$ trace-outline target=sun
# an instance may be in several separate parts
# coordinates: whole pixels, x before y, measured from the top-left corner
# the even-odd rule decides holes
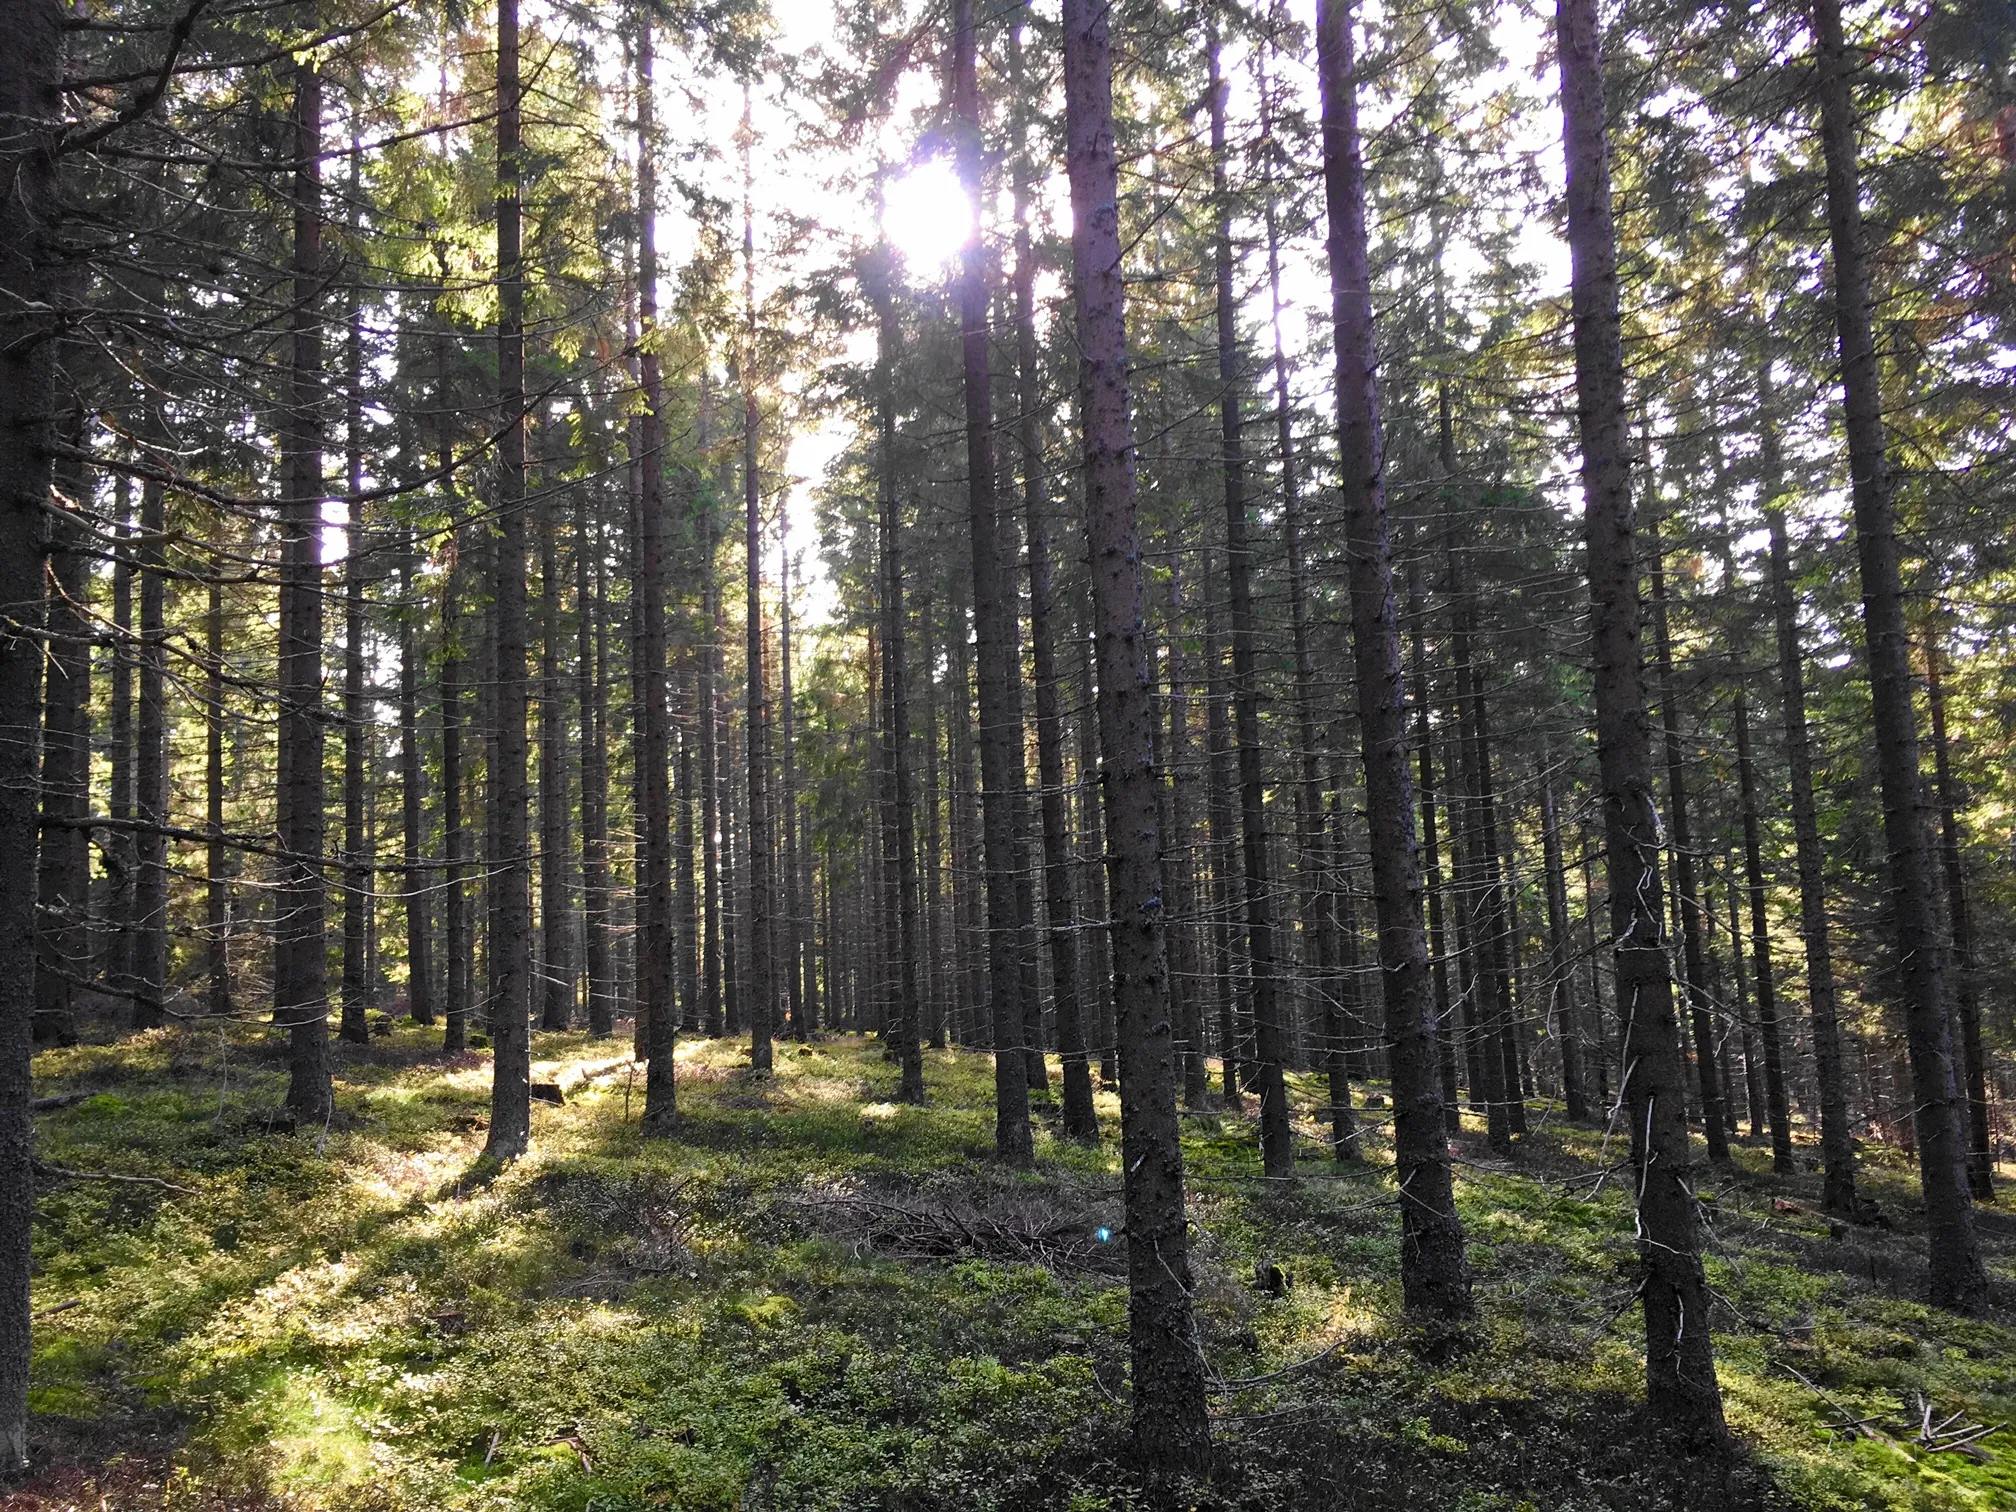
[[[970,203],[959,183],[951,161],[936,156],[888,182],[885,189],[884,224],[887,236],[911,272],[920,275],[944,271],[962,248],[970,222]]]

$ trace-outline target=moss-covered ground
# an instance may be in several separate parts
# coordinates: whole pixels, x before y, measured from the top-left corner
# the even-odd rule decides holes
[[[340,1049],[338,1113],[326,1129],[284,1126],[277,1047],[255,1028],[186,1027],[38,1056],[37,1093],[90,1095],[39,1115],[43,1175],[36,1242],[34,1435],[42,1469],[4,1496],[10,1508],[151,1508],[1114,1508],[1142,1504],[1141,1473],[1125,1456],[1125,1293],[1118,1267],[1117,1103],[1100,1094],[1106,1140],[1087,1148],[1060,1139],[1045,1109],[1033,1174],[991,1163],[991,1070],[981,1055],[927,1053],[928,1107],[895,1105],[896,1072],[872,1043],[844,1037],[780,1048],[775,1078],[751,1080],[739,1045],[689,1040],[679,1048],[681,1130],[669,1141],[639,1137],[642,1088],[621,1041],[540,1035],[535,1074],[564,1088],[564,1105],[536,1105],[533,1155],[501,1173],[481,1166],[488,1058],[441,1059],[431,1032],[402,1024],[364,1049]],[[1312,1082],[1296,1086],[1305,1160],[1290,1187],[1260,1181],[1252,1124],[1234,1115],[1185,1115],[1200,1315],[1223,1465],[1185,1506],[1540,1512],[1633,1508],[2016,1508],[2016,1430],[1996,1431],[1961,1453],[1917,1445],[1926,1407],[1948,1431],[2016,1421],[2016,1317],[1955,1318],[1925,1307],[1913,1174],[1900,1158],[1871,1151],[1865,1178],[1891,1225],[1837,1232],[1814,1213],[1818,1176],[1771,1177],[1767,1151],[1747,1146],[1707,1193],[1722,1383],[1741,1453],[1721,1463],[1666,1454],[1641,1425],[1631,1219],[1618,1142],[1533,1106],[1534,1133],[1511,1166],[1466,1139],[1458,1186],[1479,1287],[1479,1321],[1457,1337],[1416,1335],[1400,1316],[1382,1086],[1361,1089],[1368,1161],[1353,1169],[1324,1156]],[[2003,1306],[2016,1273],[2016,1224],[1983,1214]]]

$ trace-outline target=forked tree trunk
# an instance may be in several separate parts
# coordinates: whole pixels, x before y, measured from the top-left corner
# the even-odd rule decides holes
[[[1838,0],[1811,0],[1836,318],[1877,762],[1882,795],[1891,902],[1913,1085],[1914,1122],[1927,1224],[1931,1300],[1938,1306],[1969,1311],[1985,1303],[1988,1290],[1965,1173],[1966,1136],[1953,1052],[1952,958],[1939,916],[1933,844],[1925,822],[1919,736],[1903,602],[1897,516],[1887,471],[1880,377],[1872,329],[1848,55]]]
[[[1664,946],[1664,906],[1641,646],[1642,618],[1627,448],[1622,340],[1600,37],[1595,0],[1557,0],[1556,34],[1563,112],[1579,440],[1581,444],[1599,768],[1604,805],[1615,984],[1625,1035],[1623,1096],[1632,1137],[1649,1420],[1686,1439],[1718,1442],[1725,1436],[1692,1180],[1694,1168],[1685,1115],[1679,1029]]]
[[[1121,1073],[1123,1190],[1129,1274],[1133,1444],[1138,1461],[1152,1470],[1202,1471],[1210,1459],[1204,1365],[1192,1310],[1182,1155],[1177,1126],[1171,1033],[1164,1013],[1162,887],[1149,721],[1153,718],[1136,504],[1112,109],[1108,7],[1099,0],[1065,0],[1063,19],[1064,83],[1077,328],[1081,353],[1087,537],[1098,647],[1098,709],[1107,833],[1114,987]]]
[[[1388,524],[1362,155],[1358,125],[1352,7],[1337,0],[1320,0],[1317,36],[1340,438],[1339,484],[1346,518],[1356,701],[1394,1111],[1393,1156],[1401,1203],[1402,1296],[1409,1310],[1441,1319],[1467,1317],[1472,1306],[1462,1224],[1456,1212],[1440,1085],[1406,728],[1406,711]]]

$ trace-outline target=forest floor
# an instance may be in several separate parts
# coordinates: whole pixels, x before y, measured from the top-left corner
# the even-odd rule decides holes
[[[535,1077],[561,1086],[564,1105],[535,1104],[533,1154],[499,1175],[478,1163],[487,1107],[487,1056],[440,1057],[436,1032],[401,1024],[365,1048],[339,1047],[338,1113],[326,1129],[285,1126],[279,1044],[253,1026],[179,1028],[38,1055],[36,1092],[79,1099],[38,1115],[43,1178],[36,1243],[33,1478],[0,1496],[8,1509],[146,1509],[1119,1508],[1141,1503],[1124,1445],[1125,1307],[1114,1096],[1100,1093],[1101,1144],[1067,1143],[1043,1107],[1033,1174],[991,1163],[991,1071],[984,1055],[927,1052],[928,1107],[896,1105],[897,1069],[859,1038],[779,1046],[775,1078],[752,1081],[739,1044],[689,1040],[678,1047],[682,1127],[671,1141],[640,1138],[642,1087],[621,1040],[538,1035]],[[1296,1079],[1303,1162],[1292,1186],[1261,1182],[1252,1123],[1237,1116],[1185,1115],[1199,1312],[1223,1465],[1184,1505],[1246,1509],[1938,1509],[2016,1507],[2016,1429],[2002,1428],[1959,1453],[1916,1443],[1928,1420],[1949,1432],[2016,1422],[2016,1222],[1983,1212],[2002,1311],[1967,1321],[1926,1308],[1914,1179],[1901,1157],[1872,1150],[1864,1179],[1892,1225],[1829,1234],[1814,1175],[1772,1178],[1767,1150],[1745,1145],[1709,1200],[1721,1381],[1741,1453],[1726,1464],[1665,1456],[1639,1425],[1640,1327],[1631,1300],[1632,1226],[1619,1142],[1533,1106],[1535,1131],[1509,1166],[1466,1137],[1457,1186],[1478,1281],[1479,1321],[1456,1337],[1420,1337],[1401,1320],[1381,1085],[1362,1088],[1368,1162],[1354,1169],[1324,1157],[1313,1079]]]

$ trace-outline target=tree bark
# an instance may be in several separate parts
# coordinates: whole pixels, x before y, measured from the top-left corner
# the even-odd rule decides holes
[[[70,461],[55,469],[46,605],[47,648],[42,710],[40,851],[37,866],[37,948],[34,981],[33,1034],[35,1041],[69,1045],[77,1041],[73,999],[77,982],[89,978],[90,881],[89,832],[82,822],[90,812],[91,742],[91,645],[96,629],[88,602],[91,575],[84,513],[90,506],[90,474],[81,464]],[[81,433],[83,416],[72,404],[62,431]],[[221,949],[221,931],[212,937],[212,952]],[[212,875],[221,882],[221,866]]]
[[[1115,1004],[1120,1048],[1125,1225],[1129,1268],[1133,1443],[1138,1460],[1153,1470],[1202,1471],[1211,1457],[1203,1369],[1192,1310],[1181,1148],[1177,1130],[1171,1032],[1163,1010],[1165,960],[1146,637],[1129,398],[1107,7],[1096,0],[1064,0],[1063,31],[1067,156],[1072,208],[1075,299],[1082,368],[1087,537],[1098,643],[1098,707],[1107,834]]]
[[[775,912],[768,782],[768,740],[770,711],[763,618],[759,412],[755,378],[757,328],[754,298],[753,135],[746,89],[742,127],[744,214],[743,342],[739,365],[743,405],[743,479],[746,542],[746,844],[745,859],[748,906],[745,920],[748,1024],[751,1038],[751,1070],[760,1075],[772,1071],[774,987],[770,926]]]
[[[1240,393],[1243,376],[1237,329],[1230,205],[1226,166],[1226,86],[1221,74],[1214,8],[1210,13],[1207,53],[1213,184],[1218,397],[1226,535],[1227,583],[1231,617],[1232,683],[1242,838],[1243,907],[1254,1026],[1254,1079],[1260,1102],[1260,1140],[1264,1175],[1282,1180],[1293,1175],[1293,1148],[1284,1074],[1282,1034],[1277,991],[1272,886],[1265,795],[1266,781],[1259,726],[1259,625],[1252,594],[1253,552],[1249,537]]]
[[[1401,1200],[1403,1297],[1409,1310],[1445,1320],[1469,1315],[1472,1305],[1463,1229],[1455,1207],[1440,1085],[1406,728],[1406,712],[1387,513],[1365,193],[1357,109],[1352,6],[1339,0],[1320,0],[1317,37],[1340,438],[1339,483],[1346,517],[1356,698],[1394,1110],[1394,1160]]]
[[[1814,799],[1810,734],[1807,722],[1804,665],[1783,501],[1786,489],[1775,421],[1769,357],[1759,363],[1759,447],[1763,506],[1770,537],[1770,590],[1774,621],[1784,749],[1787,763],[1811,1032],[1819,1091],[1824,1205],[1828,1212],[1857,1217],[1862,1206],[1856,1191],[1855,1160],[1833,968],[1825,882],[1825,860]]]
[[[493,1053],[491,1112],[484,1154],[507,1161],[525,1153],[530,1136],[531,882],[529,815],[525,485],[524,284],[521,244],[521,162],[518,0],[499,0],[497,19],[496,239],[498,296],[498,396],[502,433],[498,446],[497,513],[492,582],[495,670],[493,679],[494,763],[486,783],[493,800],[494,828],[487,841],[493,904],[488,949]]]
[[[1064,766],[1064,732],[1054,640],[1054,607],[1047,512],[1047,484],[1042,447],[1041,387],[1035,321],[1036,257],[1029,225],[1033,167],[1027,151],[1027,98],[1022,79],[1022,32],[1027,12],[1026,0],[1010,26],[1011,94],[1015,103],[1016,138],[1012,178],[1015,224],[1013,285],[1019,441],[1030,588],[1030,633],[1037,739],[1047,933],[1062,1082],[1062,1128],[1067,1137],[1090,1140],[1098,1134],[1079,985],[1076,917]]]
[[[1560,1049],[1563,1094],[1568,1118],[1577,1122],[1590,1122],[1592,1112],[1585,1088],[1582,1057],[1582,1027],[1575,995],[1566,886],[1552,769],[1545,768],[1540,779],[1542,829],[1549,939],[1547,976],[1551,1015]]]
[[[322,333],[319,313],[322,217],[320,171],[322,82],[315,63],[296,63],[293,132],[295,158],[290,383],[281,466],[282,564],[280,595],[279,836],[285,859],[275,901],[274,1022],[289,1032],[288,1108],[300,1123],[326,1122],[333,1108],[328,1043],[324,884],[321,863],[324,845],[323,711],[321,707],[323,603],[320,543],[323,426]]]
[[[1791,1174],[1797,1169],[1792,1146],[1781,1028],[1777,1010],[1761,838],[1760,798],[1751,745],[1746,697],[1739,684],[1734,701],[1733,720],[1738,765],[1741,818],[1757,1019],[1764,1060],[1766,1107],[1773,1150],[1773,1169],[1780,1174]]]
[[[11,8],[8,44],[0,50],[0,118],[10,123],[0,151],[8,192],[0,202],[0,603],[9,610],[0,623],[0,843],[13,866],[32,869],[37,858],[42,659],[36,639],[44,594],[44,511],[51,485],[50,419],[55,409],[54,333],[50,299],[60,208],[52,141],[64,117],[62,12],[51,0],[27,0]],[[27,1468],[27,1392],[29,1383],[31,1242],[35,1204],[31,1061],[36,968],[34,888],[0,888],[0,1473]]]
[[[537,995],[542,1029],[563,1031],[571,1026],[576,992],[572,945],[573,914],[569,876],[571,777],[567,746],[568,710],[559,661],[564,632],[554,474],[559,470],[550,463],[542,468],[534,514],[540,575],[538,740],[539,906],[540,957]]]
[[[420,747],[418,711],[419,653],[415,620],[418,601],[418,554],[410,535],[404,553],[399,631],[399,688],[401,819],[404,872],[403,901],[408,973],[408,1011],[415,1024],[430,1025],[435,1021],[433,970],[433,915],[430,893],[430,870],[421,861],[428,848],[425,809],[425,770]]]
[[[1914,1120],[1927,1222],[1931,1299],[1934,1305],[1966,1311],[1984,1304],[1988,1289],[1965,1173],[1966,1137],[1952,1051],[1953,994],[1950,950],[1938,917],[1935,866],[1925,813],[1919,738],[1904,612],[1896,509],[1887,475],[1878,360],[1873,336],[1848,59],[1838,0],[1811,0],[1838,340],[1869,679],[1899,973],[1913,1083]]]
[[[650,1136],[668,1135],[677,1120],[675,982],[666,647],[667,605],[664,399],[659,351],[656,162],[654,118],[654,23],[644,11],[637,31],[638,249],[639,367],[645,402],[640,417],[640,472],[635,532],[639,557],[636,612],[642,619],[634,642],[640,662],[634,682],[640,696],[636,814],[642,833],[638,890],[640,916],[637,1006],[647,1068],[642,1128]]]
[[[981,134],[973,0],[952,0],[952,107],[957,121],[956,162],[967,218],[958,279],[976,654],[988,974],[995,1058],[997,1156],[1013,1165],[1027,1165],[1034,1157],[1028,1113],[1028,1057],[1041,1053],[1026,1034],[1027,1005],[1022,1001],[1013,765],[1024,760],[1013,573],[1002,551],[992,436],[988,269],[981,214],[983,144]]]
[[[1624,1031],[1625,1101],[1631,1132],[1646,1350],[1648,1420],[1687,1440],[1720,1442],[1725,1435],[1692,1187],[1693,1158],[1686,1124],[1678,1024],[1664,946],[1664,912],[1642,652],[1642,621],[1627,448],[1622,338],[1599,26],[1595,0],[1557,0],[1556,33],[1563,110],[1578,429],[1581,444],[1599,770],[1604,804],[1615,984]]]
[[[1962,856],[1958,785],[1952,769],[1947,723],[1940,636],[1936,623],[1927,628],[1925,652],[1929,709],[1940,820],[1940,854],[1954,960],[1955,996],[1967,1117],[1966,1171],[1971,1195],[1978,1201],[1994,1201],[1992,1135],[1990,1126],[1979,1005],[1975,984],[1976,963],[1973,931]]]
[[[893,295],[893,255],[885,238],[875,249],[874,295],[877,319],[877,477],[880,520],[883,674],[887,709],[885,764],[889,780],[890,813],[884,829],[892,867],[884,887],[894,905],[896,938],[896,1010],[893,1028],[900,1071],[899,1099],[917,1105],[924,1101],[921,1042],[922,1017],[917,969],[923,944],[917,911],[915,804],[911,767],[901,506],[898,492],[895,370],[899,338]]]
[[[347,290],[345,397],[345,470],[348,513],[344,560],[343,879],[342,997],[338,1036],[347,1043],[366,1044],[369,1039],[368,925],[376,879],[366,852],[366,767],[370,712],[366,689],[366,661],[363,644],[366,631],[365,507],[362,498],[364,461],[363,414],[363,323],[361,290],[353,278]],[[358,195],[361,155],[353,122],[348,191],[354,202]]]
[[[580,488],[575,497],[575,596],[578,619],[577,644],[577,693],[582,733],[581,768],[581,809],[584,957],[590,1034],[600,1039],[614,1033],[616,995],[611,948],[611,889],[609,865],[607,744],[609,736],[605,678],[607,606],[603,595],[602,536],[588,489]]]
[[[1686,998],[1690,1009],[1703,1128],[1710,1160],[1720,1163],[1730,1161],[1723,1090],[1716,1063],[1713,1006],[1707,983],[1703,937],[1705,910],[1696,883],[1690,806],[1683,753],[1663,552],[1656,525],[1646,531],[1655,624],[1661,727],[1668,792],[1668,817],[1674,888],[1681,927]]]

